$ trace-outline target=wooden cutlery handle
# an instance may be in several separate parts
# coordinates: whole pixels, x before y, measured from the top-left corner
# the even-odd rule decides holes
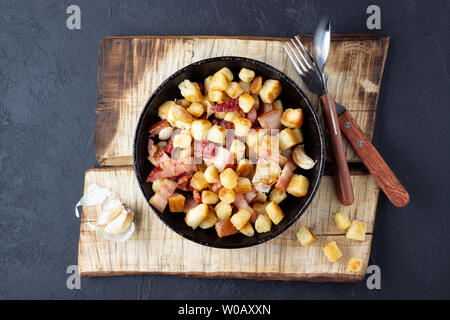
[[[346,137],[369,171],[391,202],[398,207],[402,207],[409,203],[410,198],[408,193],[376,149],[370,141],[366,137],[349,112],[345,111],[339,118],[340,127]]]
[[[334,98],[330,95],[325,95],[320,97],[323,107],[328,128],[336,169],[335,176],[338,198],[343,205],[351,205],[354,201],[354,197],[352,185],[351,183],[349,170],[344,149],[334,102]],[[333,127],[333,118],[335,123],[336,128]],[[335,135],[335,128],[337,133]]]

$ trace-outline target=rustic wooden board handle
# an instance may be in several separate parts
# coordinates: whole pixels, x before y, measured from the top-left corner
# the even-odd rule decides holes
[[[334,102],[334,98],[330,95],[325,95],[320,97],[329,131],[329,135],[331,143],[336,170],[335,175],[336,186],[339,200],[344,205],[351,205],[354,201],[354,197],[353,188],[351,183],[349,170],[344,149]],[[333,117],[336,127],[336,128],[333,127]],[[334,130],[335,128],[337,134],[335,134]]]
[[[339,118],[340,127],[347,139],[350,143],[380,187],[384,192],[390,201],[397,207],[402,207],[408,204],[410,200],[410,197],[408,193],[371,142],[366,137],[349,112],[345,111]]]

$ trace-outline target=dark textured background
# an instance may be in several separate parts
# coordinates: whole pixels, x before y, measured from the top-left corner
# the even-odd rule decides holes
[[[114,1],[0,1],[0,298],[106,298],[153,299],[204,298],[231,299],[364,298],[450,298],[450,219],[449,215],[450,177],[449,46],[450,42],[449,1],[311,1]],[[395,209],[382,194],[378,206],[371,261],[382,268],[382,289],[369,291],[364,283],[346,284],[204,279],[185,278],[170,276],[136,276],[81,279],[81,290],[67,290],[65,267],[77,263],[77,248],[79,221],[74,215],[74,205],[82,194],[84,171],[97,163],[93,147],[94,112],[96,103],[98,48],[100,38],[113,35],[243,35],[288,37],[298,33],[312,33],[321,15],[327,12],[331,17],[335,33],[372,33],[366,27],[366,6],[376,3],[381,7],[382,28],[375,33],[392,36],[380,96],[374,142],[411,194],[412,202],[404,209]],[[71,31],[66,28],[66,8],[71,3],[81,7],[82,29]]]

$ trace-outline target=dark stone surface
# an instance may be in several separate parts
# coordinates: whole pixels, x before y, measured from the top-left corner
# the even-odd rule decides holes
[[[392,37],[380,95],[374,142],[411,194],[411,203],[404,209],[395,209],[382,194],[378,206],[371,262],[380,266],[382,274],[382,290],[367,290],[365,283],[347,284],[205,279],[186,278],[170,276],[140,276],[82,279],[80,291],[66,289],[66,266],[77,263],[77,244],[80,221],[73,215],[73,208],[82,193],[84,171],[97,163],[93,147],[94,112],[96,103],[98,47],[100,37],[112,35],[191,35],[200,34],[225,35],[291,36],[297,33],[312,33],[318,20],[324,12],[331,15],[335,33],[372,33],[366,27],[366,8],[374,1],[182,1],[73,1],[81,7],[82,29],[74,32],[66,28],[66,10],[69,1],[30,1],[2,1],[0,13],[0,241],[0,298],[107,298],[153,299],[202,298],[234,299],[253,298],[269,299],[326,298],[450,298],[450,266],[449,167],[450,154],[449,57],[449,1],[375,1],[381,7],[382,29],[375,32]]]

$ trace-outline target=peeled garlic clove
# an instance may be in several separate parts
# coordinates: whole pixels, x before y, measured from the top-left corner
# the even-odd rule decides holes
[[[109,223],[119,216],[125,208],[123,204],[119,200],[115,199],[110,201],[105,205],[105,207],[102,211],[97,221],[97,225],[105,225]]]
[[[90,229],[95,231],[97,235],[108,240],[118,242],[125,242],[129,240],[133,234],[135,230],[135,226],[133,221],[128,229],[123,233],[115,235],[107,234],[109,233],[104,232],[104,228],[101,226],[95,225],[88,222],[87,221],[87,225]]]
[[[292,153],[292,158],[295,164],[301,168],[307,170],[312,169],[316,163],[317,162],[312,159],[305,153],[303,145],[297,145],[294,149]]]
[[[159,140],[168,140],[171,136],[173,132],[174,128],[170,126],[161,130],[158,137],[159,137]]]
[[[130,226],[132,222],[133,218],[133,213],[124,209],[120,215],[112,221],[105,226],[104,231],[104,232],[108,234],[115,235],[120,234],[126,231]]]

